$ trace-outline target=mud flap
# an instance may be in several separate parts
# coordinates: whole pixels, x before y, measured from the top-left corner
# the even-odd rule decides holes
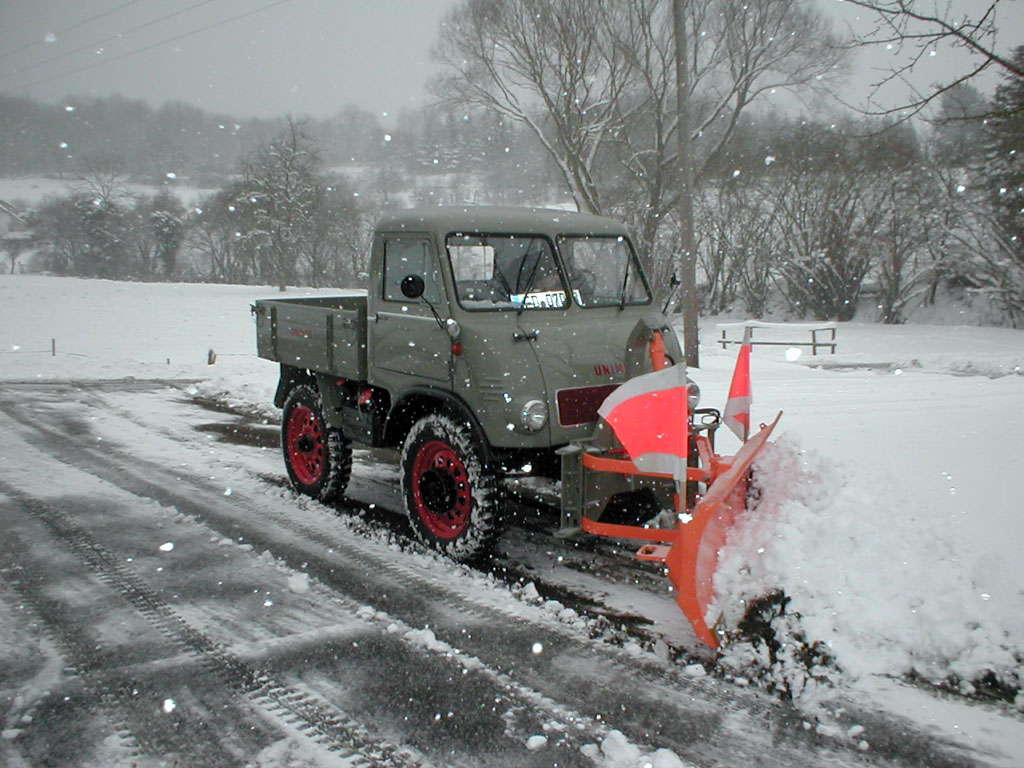
[[[663,559],[676,592],[677,603],[691,624],[699,640],[716,649],[719,645],[716,635],[707,624],[707,612],[713,600],[713,578],[717,565],[719,552],[736,517],[746,506],[749,471],[754,460],[763,448],[782,415],[780,411],[774,421],[748,440],[733,458],[731,466],[714,479],[707,492],[694,508],[691,520],[677,528],[675,541],[668,547],[652,547],[644,554],[644,548],[636,554],[643,559]]]

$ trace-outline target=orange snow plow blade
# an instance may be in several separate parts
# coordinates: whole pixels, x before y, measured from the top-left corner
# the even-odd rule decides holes
[[[713,579],[718,561],[718,554],[737,515],[746,508],[749,471],[754,460],[764,447],[781,417],[781,411],[772,422],[744,444],[734,457],[714,456],[710,463],[714,470],[706,493],[693,508],[689,522],[680,524],[674,529],[653,528],[607,523],[585,517],[580,520],[582,531],[595,535],[652,542],[641,547],[635,554],[640,560],[664,563],[676,593],[677,603],[689,621],[698,639],[714,649],[720,646],[705,617],[713,599]],[[629,459],[614,459],[587,454],[582,459],[583,466],[593,471],[671,479],[671,476],[640,471]],[[705,468],[689,468],[690,479],[702,482],[707,477]],[[685,494],[676,493],[677,512],[684,512]]]
[[[605,399],[597,413],[612,430],[619,447],[583,449],[578,464],[583,474],[575,476],[563,468],[563,490],[576,491],[563,496],[563,528],[572,533],[571,521],[578,520],[580,529],[589,534],[648,542],[635,553],[640,560],[663,563],[676,592],[676,600],[700,641],[717,650],[718,640],[706,617],[714,598],[713,584],[719,553],[738,514],[746,508],[750,468],[781,418],[781,412],[755,436],[749,439],[749,337],[745,339],[730,388],[725,423],[745,442],[735,456],[725,458],[713,452],[713,433],[723,422],[715,409],[690,410],[690,383],[683,367],[668,366],[661,330],[651,331],[649,351],[653,371],[630,378]],[[667,528],[605,523],[586,514],[587,471],[647,478],[653,482],[673,484],[676,528]],[[696,423],[695,413],[712,417]],[[566,514],[566,498],[574,504]],[[706,489],[702,496],[697,491],[703,485]]]
[[[781,411],[773,422],[747,441],[733,458],[731,466],[714,479],[707,492],[694,508],[691,521],[676,528],[676,540],[662,553],[669,577],[675,587],[677,602],[700,640],[713,648],[718,648],[717,637],[706,622],[707,612],[713,600],[713,578],[717,565],[719,552],[736,517],[746,506],[749,471],[754,460],[766,443],[781,416]]]

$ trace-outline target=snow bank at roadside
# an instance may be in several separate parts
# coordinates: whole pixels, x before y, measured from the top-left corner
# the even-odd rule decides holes
[[[895,487],[864,487],[849,469],[812,451],[803,451],[793,438],[785,436],[766,450],[756,468],[755,484],[761,498],[755,510],[740,517],[723,552],[715,583],[728,628],[737,627],[749,601],[778,588],[789,598],[785,616],[774,619],[773,630],[788,645],[769,655],[767,648],[741,643],[727,649],[722,665],[757,677],[750,665],[772,683],[812,706],[821,689],[820,682],[841,674],[856,678],[868,675],[917,675],[932,682],[958,685],[963,693],[974,693],[974,684],[991,675],[1001,685],[1017,690],[1024,676],[1024,616],[1019,609],[1024,602],[1024,590],[1010,566],[994,553],[971,546],[970,537],[958,535],[958,528],[970,525],[968,516],[936,527],[934,516]],[[830,668],[807,669],[827,654],[843,672]]]

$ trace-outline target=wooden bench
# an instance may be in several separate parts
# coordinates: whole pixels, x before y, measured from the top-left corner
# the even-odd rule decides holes
[[[721,337],[718,341],[725,350],[729,344],[742,345],[745,328],[749,328],[751,345],[766,345],[791,347],[796,346],[811,347],[813,355],[817,355],[818,349],[828,349],[830,354],[835,354],[837,345],[836,338],[837,323],[833,322],[811,323],[770,323],[752,320],[738,323],[720,323],[715,326],[721,333]],[[810,341],[783,340],[793,339],[798,332],[810,332]],[[729,331],[739,331],[738,338],[729,338]],[[760,337],[756,337],[756,330],[760,330],[770,338]],[[783,339],[777,338],[781,334]]]

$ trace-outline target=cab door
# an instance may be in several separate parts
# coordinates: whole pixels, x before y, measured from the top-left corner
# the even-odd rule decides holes
[[[448,317],[448,308],[436,253],[430,236],[404,234],[384,235],[376,237],[374,248],[381,249],[382,279],[376,289],[380,291],[376,305],[377,309],[368,319],[371,367],[376,369],[374,379],[395,389],[403,389],[419,380],[425,382],[451,382],[451,341],[447,333],[439,324],[434,311],[442,318]],[[410,275],[417,275],[423,279],[425,288],[423,298],[410,300],[401,293],[401,282]]]

